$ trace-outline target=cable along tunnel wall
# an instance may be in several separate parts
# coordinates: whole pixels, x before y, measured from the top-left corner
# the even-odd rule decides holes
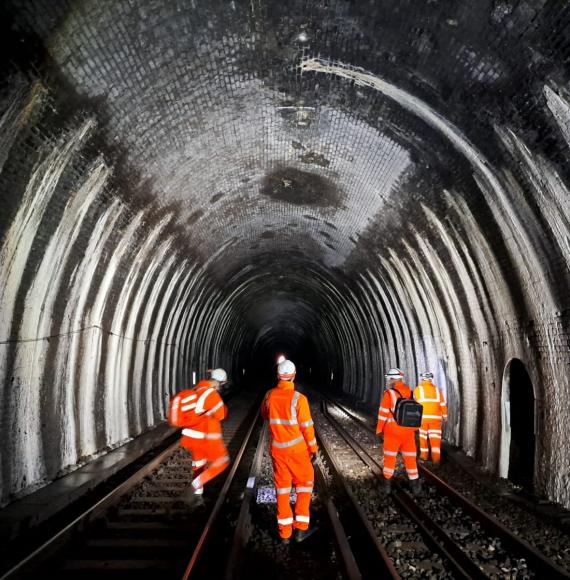
[[[570,456],[565,429],[570,419],[569,334],[570,199],[567,171],[570,112],[564,36],[570,13],[559,3],[492,1],[466,5],[446,1],[357,4],[342,2],[209,2],[207,9],[199,3],[117,2],[68,6],[36,0],[8,0],[3,8],[13,24],[5,35],[19,51],[2,90],[0,257],[2,435],[11,445],[2,451],[2,502],[30,490],[161,421],[169,395],[214,363],[239,376],[258,336],[278,345],[283,329],[273,307],[254,313],[253,300],[287,305],[301,330],[294,344],[314,352],[322,388],[336,387],[370,403],[378,402],[387,366],[401,366],[412,384],[421,370],[430,370],[446,392],[451,412],[445,435],[493,471],[499,470],[501,431],[501,380],[506,363],[516,357],[525,365],[536,394],[536,490],[570,506]]]

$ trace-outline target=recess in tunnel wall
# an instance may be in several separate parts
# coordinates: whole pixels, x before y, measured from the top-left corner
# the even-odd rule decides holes
[[[535,464],[538,430],[538,399],[536,391],[523,363],[519,359],[513,358],[505,366],[502,384],[501,403],[501,443],[499,475],[504,478],[510,478],[517,484],[532,491],[535,477]]]

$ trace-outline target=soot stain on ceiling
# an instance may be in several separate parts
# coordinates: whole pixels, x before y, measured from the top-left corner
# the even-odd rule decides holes
[[[304,171],[291,167],[287,167],[272,171],[265,176],[260,193],[272,199],[302,206],[333,207],[342,207],[340,192],[333,181],[321,175]]]

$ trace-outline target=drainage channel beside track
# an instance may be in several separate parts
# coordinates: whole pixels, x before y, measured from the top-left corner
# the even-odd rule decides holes
[[[402,501],[407,504],[408,509],[414,511],[438,539],[444,538],[451,561],[459,563],[468,577],[515,578],[545,577],[554,578],[569,578],[567,571],[526,542],[515,535],[510,530],[470,501],[424,466],[420,465],[419,469],[425,485],[421,495],[413,498],[403,490],[403,485],[397,484],[393,498],[398,504]],[[355,414],[340,404],[328,400],[326,404],[328,416],[353,444],[358,453],[367,455],[369,467],[380,478],[380,449],[373,429]],[[457,569],[455,574],[462,575]]]

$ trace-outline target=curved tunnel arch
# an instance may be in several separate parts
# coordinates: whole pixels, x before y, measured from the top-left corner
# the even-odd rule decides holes
[[[285,350],[313,369],[309,378],[322,388],[337,388],[369,404],[377,403],[387,366],[403,366],[410,382],[428,368],[447,392],[451,416],[445,435],[491,469],[500,470],[501,375],[506,360],[519,355],[546,385],[538,449],[552,468],[537,466],[536,488],[568,506],[566,424],[568,416],[550,393],[570,391],[563,352],[568,343],[570,194],[566,188],[570,103],[563,53],[552,43],[553,22],[565,21],[566,8],[550,3],[481,2],[476,7],[447,2],[361,5],[348,2],[208,3],[109,2],[104,9],[86,1],[69,6],[37,0],[8,0],[6,37],[20,49],[12,62],[2,64],[0,167],[0,378],[2,386],[2,422],[14,445],[2,455],[2,503],[26,492],[160,422],[171,394],[214,365],[226,367],[237,382],[251,381],[273,365],[275,352]]]

